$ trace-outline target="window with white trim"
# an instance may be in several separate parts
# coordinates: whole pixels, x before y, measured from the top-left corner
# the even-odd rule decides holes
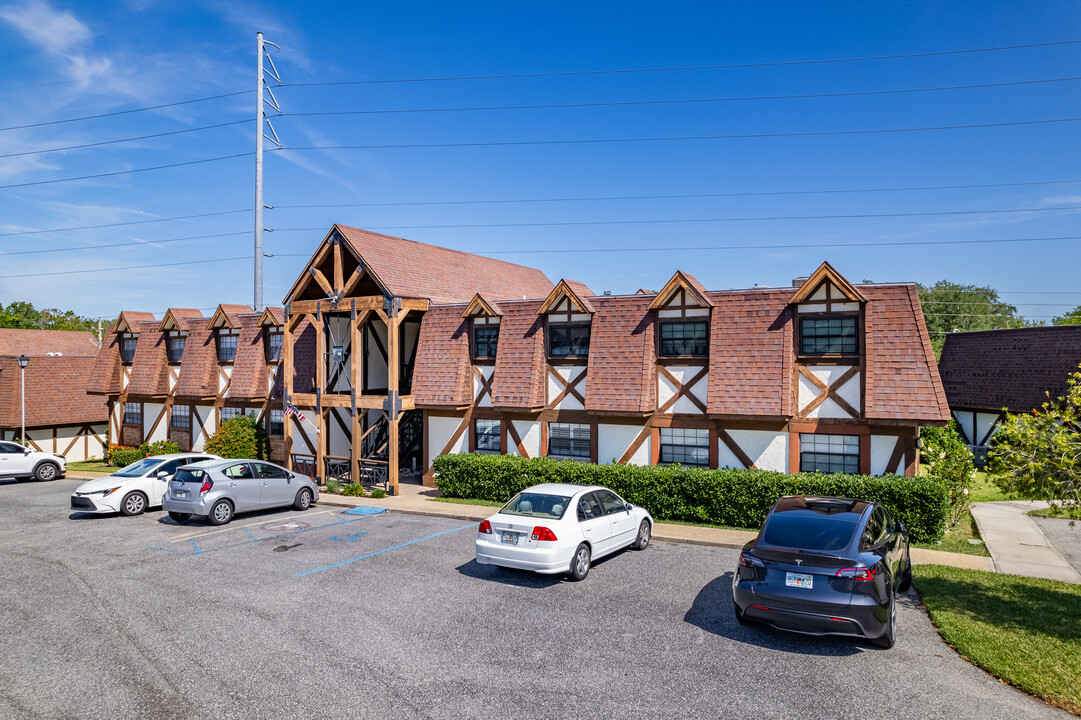
[[[272,363],[280,362],[284,336],[283,332],[276,330],[268,330],[267,339],[267,362]]]
[[[142,403],[124,402],[124,415],[123,424],[128,425],[142,425]]]
[[[123,363],[129,363],[133,362],[135,352],[137,343],[137,335],[125,333],[121,339],[121,358]]]
[[[813,433],[800,433],[800,472],[814,472],[858,474],[860,457],[859,436],[851,435],[836,435]]]
[[[663,465],[678,463],[685,466],[704,467],[709,467],[709,429],[681,428],[659,428],[660,450],[659,463]]]
[[[217,341],[217,354],[219,363],[228,362],[234,362],[236,353],[238,341],[238,333],[219,330]]]
[[[661,321],[659,325],[660,333],[660,356],[692,356],[703,357],[708,355],[708,323],[704,321]]]
[[[853,355],[859,353],[858,324],[858,317],[853,315],[841,316],[811,317],[800,319],[800,355]]]
[[[268,436],[280,436],[284,435],[284,414],[282,409],[272,409],[269,413],[269,419]]]
[[[238,416],[244,414],[243,409],[236,407],[222,407],[220,410],[220,414],[221,422],[225,422],[227,420]]]
[[[169,334],[166,338],[167,359],[169,363],[177,363],[181,362],[186,342],[186,335],[174,334]]]
[[[475,422],[475,448],[477,452],[499,453],[501,448],[501,426],[499,420],[483,419],[477,419]]]
[[[170,427],[177,429],[188,430],[191,426],[190,406],[182,404],[174,404],[171,409],[170,420]]]
[[[548,423],[548,455],[552,456],[583,459],[591,459],[591,426],[587,424],[559,423]]]

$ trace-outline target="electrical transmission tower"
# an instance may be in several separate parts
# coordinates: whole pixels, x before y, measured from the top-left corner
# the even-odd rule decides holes
[[[263,233],[265,229],[263,225],[263,211],[265,207],[263,200],[263,142],[264,138],[281,148],[281,144],[266,111],[266,105],[281,115],[280,107],[267,81],[268,77],[281,87],[280,76],[266,48],[266,44],[280,50],[275,43],[264,40],[262,32],[257,32],[257,39],[257,100],[256,117],[257,123],[256,146],[255,210],[254,231],[254,309],[261,312],[264,308],[263,297]]]

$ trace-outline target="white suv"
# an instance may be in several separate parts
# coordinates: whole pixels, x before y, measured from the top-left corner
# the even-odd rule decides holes
[[[41,481],[50,481],[64,476],[66,469],[66,461],[64,457],[58,454],[35,451],[10,441],[0,441],[0,479],[17,478],[31,478]]]

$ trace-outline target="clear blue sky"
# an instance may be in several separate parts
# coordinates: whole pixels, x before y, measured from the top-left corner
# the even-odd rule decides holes
[[[867,134],[791,135],[803,133],[996,124],[1081,118],[1081,79],[1081,50],[1081,44],[850,62],[802,62],[1081,40],[1076,2],[1006,2],[550,3],[535,11],[524,4],[204,2],[0,2],[0,127],[38,124],[253,89],[256,30],[283,47],[272,54],[286,86],[274,91],[286,116],[272,121],[285,147],[521,142],[768,134],[772,137],[498,146],[288,150],[267,154],[265,168],[266,234],[266,301],[278,304],[328,227],[337,222],[519,262],[617,294],[659,287],[679,268],[715,289],[787,284],[827,259],[853,281],[954,281],[994,286],[1029,318],[1045,320],[1081,303],[1079,240],[957,244],[961,241],[1081,236],[1076,208],[1081,205],[1081,121]],[[250,157],[69,182],[26,184],[249,153],[254,147],[254,92],[230,97],[113,117],[0,131],[0,184],[0,212],[0,300],[21,300],[113,319],[122,308],[153,311],[252,301],[251,260],[61,275],[51,273],[237,257],[251,254],[254,160]],[[835,96],[574,107],[318,116],[305,113],[705,100],[814,94]],[[315,83],[745,65],[749,67],[311,86]],[[239,124],[63,152],[16,154],[246,121]],[[883,192],[868,189],[1064,181],[1076,183]],[[230,211],[213,217],[58,232],[51,230]],[[1005,86],[839,97],[834,94],[1000,84]],[[732,195],[856,189],[850,193]],[[758,219],[873,214],[895,217]]]

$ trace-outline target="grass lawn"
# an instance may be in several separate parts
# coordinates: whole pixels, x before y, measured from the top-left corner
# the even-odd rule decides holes
[[[1063,582],[932,565],[914,567],[914,582],[934,623],[945,640],[964,657],[1001,680],[1076,714],[1081,714],[1081,605],[1081,586]]]
[[[451,498],[447,497],[439,497],[435,498],[429,498],[429,501],[437,502],[483,506],[492,507],[502,507],[505,503],[502,502],[476,499]]]
[[[1015,493],[1004,493],[991,481],[991,477],[987,472],[977,471],[975,479],[969,489],[969,502],[1003,501],[1020,499]]]
[[[1081,520],[1081,506],[1062,507],[1061,506],[1029,511],[1027,514],[1033,516]]]
[[[956,525],[946,531],[941,540],[941,544],[927,543],[911,543],[912,547],[981,556],[989,556],[990,554],[983,543],[975,544],[970,543],[969,540],[979,538],[975,523],[972,518],[971,514],[967,510]]]
[[[117,468],[106,464],[103,460],[91,460],[79,462],[69,462],[66,466],[68,471],[86,471],[110,473],[115,471]]]

